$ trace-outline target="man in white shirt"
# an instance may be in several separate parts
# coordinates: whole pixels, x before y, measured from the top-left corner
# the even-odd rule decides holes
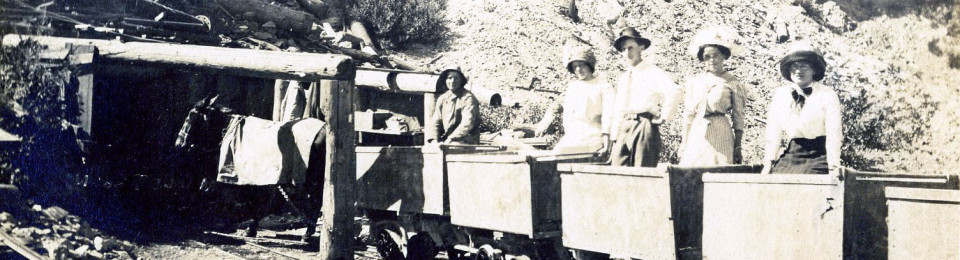
[[[628,62],[628,68],[619,78],[615,88],[616,94],[611,139],[615,140],[611,152],[612,166],[629,166],[656,167],[658,162],[662,143],[659,130],[659,125],[672,118],[682,94],[681,90],[673,80],[669,74],[648,61],[644,61],[641,53],[650,46],[651,40],[642,37],[634,28],[627,28],[620,32],[620,37],[614,42],[614,46]]]

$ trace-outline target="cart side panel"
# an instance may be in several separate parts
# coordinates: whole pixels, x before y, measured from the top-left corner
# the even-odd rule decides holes
[[[704,174],[703,259],[841,259],[843,255],[843,186],[834,175],[775,175],[737,174]]]
[[[531,169],[524,156],[494,155],[447,155],[447,163],[451,222],[456,225],[491,230],[527,235],[533,235],[534,229]]]
[[[960,191],[953,190],[920,189],[912,188],[886,188],[889,211],[887,222],[889,229],[888,246],[888,259],[960,259]]]
[[[600,166],[579,167],[573,166],[567,169],[561,168],[562,172],[563,238],[564,245],[571,248],[631,257],[637,259],[676,259],[674,241],[674,227],[671,219],[670,186],[666,174],[655,168],[630,168],[630,174],[613,174],[614,170],[626,167]]]
[[[357,147],[357,179],[359,187],[358,206],[363,208],[417,213],[442,214],[444,205],[442,159],[441,155],[429,153],[424,154],[419,147]],[[425,162],[432,165],[425,168]],[[441,167],[440,171],[432,170]],[[439,166],[433,165],[438,163],[442,164]]]
[[[955,190],[959,188],[957,175],[931,175],[876,173],[859,172],[854,170],[848,170],[846,176],[845,195],[845,212],[844,235],[845,257],[849,259],[882,259],[887,256],[888,242],[888,227],[887,222],[888,206],[885,187],[902,187],[932,189],[950,189]]]

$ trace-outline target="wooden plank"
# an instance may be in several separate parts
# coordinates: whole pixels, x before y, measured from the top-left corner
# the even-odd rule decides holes
[[[558,171],[567,174],[574,174],[583,173],[607,175],[623,175],[641,177],[657,177],[661,178],[665,176],[665,172],[664,169],[645,167],[608,166],[602,165],[576,164],[558,164]]]
[[[356,212],[354,204],[356,200],[355,178],[356,174],[355,165],[355,150],[357,134],[354,130],[352,117],[354,110],[355,98],[355,88],[352,81],[342,81],[322,80],[318,85],[321,89],[320,106],[329,130],[326,139],[326,155],[325,176],[322,213],[323,217],[323,224],[320,230],[319,255],[322,259],[353,259],[353,223]]]
[[[933,202],[951,204],[960,204],[960,193],[956,190],[934,189],[900,188],[902,187],[886,187],[885,191],[887,199],[908,200],[913,200],[921,202]]]
[[[130,42],[125,43],[117,41],[17,35],[11,34],[3,37],[3,46],[15,46],[21,41],[29,38],[48,46],[63,46],[67,44],[96,46],[100,50],[99,57],[109,61],[145,62],[219,70],[238,75],[276,79],[283,79],[307,81],[315,81],[333,79],[353,79],[356,68],[349,56],[330,54],[299,53],[243,49],[181,44]]]
[[[840,183],[838,176],[828,175],[798,174],[712,174],[703,174],[703,182],[730,183],[756,183],[779,184],[794,184],[817,185],[836,185]]]
[[[18,242],[15,238],[4,232],[0,232],[0,242],[7,245],[12,249],[24,257],[30,260],[42,260],[46,259],[45,257]]]

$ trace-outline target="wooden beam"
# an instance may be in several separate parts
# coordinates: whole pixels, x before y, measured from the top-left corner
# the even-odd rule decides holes
[[[267,78],[307,81],[317,81],[329,79],[353,79],[356,68],[350,57],[344,55],[284,52],[181,44],[130,42],[125,43],[117,41],[19,35],[11,34],[3,37],[3,46],[16,46],[22,40],[31,39],[48,46],[63,46],[67,44],[96,46],[99,50],[99,58],[109,61],[143,62],[212,69],[238,75]]]
[[[427,93],[434,93],[438,92],[439,74],[417,72],[398,70],[377,69],[365,68],[358,68],[356,75],[356,85],[362,87],[368,87],[377,89],[382,91],[406,93],[418,94]]]
[[[319,82],[321,94],[320,106],[326,120],[328,132],[326,139],[326,155],[325,175],[322,213],[323,217],[322,229],[320,230],[319,255],[321,259],[339,260],[344,259],[352,260],[354,256],[353,251],[353,228],[356,211],[354,204],[356,200],[355,187],[355,151],[357,135],[352,118],[356,96],[353,81],[342,81],[324,80]]]

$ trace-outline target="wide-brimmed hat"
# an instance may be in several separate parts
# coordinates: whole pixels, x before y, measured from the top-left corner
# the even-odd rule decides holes
[[[743,51],[742,47],[738,44],[739,38],[736,31],[726,26],[715,26],[702,30],[695,35],[687,49],[689,55],[699,58],[701,56],[700,52],[703,47],[707,45],[716,45],[724,47],[730,51],[730,55],[737,55]]]
[[[451,65],[444,68],[439,74],[438,89],[446,89],[445,81],[451,72],[458,72],[462,76],[463,82],[463,86],[466,86],[468,82],[468,78],[464,72],[462,71],[460,67],[455,65]]]
[[[590,48],[586,47],[575,47],[567,53],[565,53],[564,61],[567,69],[570,73],[574,73],[572,63],[575,61],[583,61],[590,67],[591,71],[595,71],[596,59],[594,54]]]
[[[649,48],[651,44],[651,40],[643,37],[640,34],[636,29],[631,27],[627,27],[619,32],[619,36],[614,42],[614,46],[617,51],[622,51],[622,46],[623,42],[627,40],[632,39],[636,40],[640,45],[644,45],[646,49]]]
[[[809,63],[812,67],[814,71],[813,80],[818,81],[823,80],[825,73],[826,63],[820,51],[808,42],[798,42],[791,45],[787,53],[779,62],[780,71],[783,77],[789,81],[793,81],[790,77],[789,67],[795,62],[804,61]]]

